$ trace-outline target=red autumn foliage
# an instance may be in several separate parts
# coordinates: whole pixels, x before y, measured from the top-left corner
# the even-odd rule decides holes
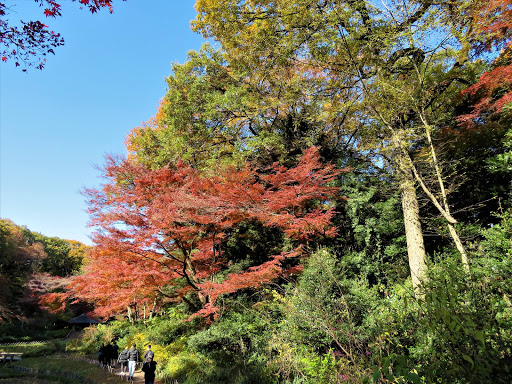
[[[512,0],[480,0],[473,2],[472,7],[473,9],[472,16],[475,27],[474,35],[477,42],[476,45],[478,51],[489,50],[493,47],[501,47],[508,44],[512,35]]]
[[[232,293],[245,288],[254,288],[286,273],[282,263],[286,258],[295,258],[305,254],[304,244],[314,239],[333,236],[336,231],[331,222],[334,208],[325,206],[337,196],[337,188],[326,185],[342,171],[320,162],[316,148],[310,148],[301,158],[297,166],[289,169],[276,164],[263,175],[248,166],[242,169],[229,169],[207,177],[182,162],[156,171],[123,159],[109,157],[104,172],[108,181],[101,190],[92,189],[85,191],[90,201],[91,225],[99,227],[93,238],[96,245],[91,255],[87,274],[76,279],[70,287],[75,297],[96,303],[96,313],[104,316],[120,312],[135,300],[151,300],[157,295],[163,295],[175,301],[188,300],[186,295],[192,292],[201,304],[200,315],[210,315],[216,312],[215,300],[221,295]],[[221,245],[232,228],[245,221],[257,221],[265,226],[277,228],[285,232],[295,248],[277,255],[268,255],[267,261],[237,273],[231,273],[221,283],[213,278],[215,274],[228,268],[228,262],[223,256]]]
[[[512,0],[487,0],[485,1],[475,2],[473,18],[476,26],[474,34],[477,52],[489,51],[494,47],[504,47],[495,61],[490,71],[484,73],[475,84],[465,90],[462,94],[469,95],[474,102],[473,112],[460,117],[459,121],[470,126],[484,113],[500,113],[506,105],[512,102],[512,49],[510,45],[512,34]]]
[[[463,94],[469,95],[471,99],[475,100],[473,111],[469,114],[463,115],[459,117],[459,121],[471,124],[473,120],[477,119],[482,113],[500,113],[506,105],[512,102],[512,62],[509,61],[508,64],[498,66],[492,70],[484,73],[474,85],[463,91]],[[508,50],[504,52],[511,56],[512,51],[509,47]]]

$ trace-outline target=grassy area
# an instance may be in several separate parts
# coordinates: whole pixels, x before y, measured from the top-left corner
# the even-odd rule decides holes
[[[24,358],[20,361],[12,364],[16,366],[32,369],[43,369],[58,373],[59,377],[64,378],[69,374],[75,374],[89,381],[100,384],[118,384],[123,383],[122,379],[114,375],[110,375],[101,368],[83,361],[75,360],[64,357],[58,358],[55,356],[51,357],[41,356],[43,357]]]
[[[79,381],[67,378],[56,376],[31,374],[17,371],[13,369],[8,366],[0,367],[0,384],[14,383],[21,384],[80,384]]]
[[[65,341],[54,340],[33,344],[31,343],[15,345],[0,345],[0,352],[15,353],[21,353],[23,357],[22,360],[13,363],[12,367],[28,368],[30,372],[22,372],[8,366],[0,367],[0,384],[15,382],[21,384],[80,384],[84,379],[88,382],[92,382],[100,384],[117,384],[123,382],[120,378],[110,375],[100,368],[92,364],[85,362],[71,359],[70,355],[62,354],[65,350]],[[44,370],[52,373],[48,374],[37,371]]]
[[[64,338],[72,330],[68,328],[58,329],[47,329],[42,327],[32,326],[23,328],[17,325],[9,324],[0,324],[0,343],[9,343],[23,341],[33,341],[57,339]]]
[[[6,345],[0,345],[0,352],[17,353],[22,353],[24,357],[34,357],[55,354],[53,353],[61,352],[65,350],[65,343],[62,341],[50,341],[46,342],[42,342],[35,344]]]

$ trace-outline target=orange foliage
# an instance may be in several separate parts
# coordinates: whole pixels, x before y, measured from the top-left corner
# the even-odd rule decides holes
[[[500,56],[493,64],[493,68],[481,76],[477,82],[462,93],[476,100],[472,113],[461,116],[458,120],[467,125],[471,126],[474,122],[483,112],[490,113],[499,113],[506,106],[512,102],[512,49],[509,44],[512,36],[512,0],[487,0],[474,3],[473,21],[476,26],[474,34],[477,41],[476,45],[477,51],[490,50],[494,47],[504,46],[506,48],[500,52]]]
[[[482,41],[478,49],[489,49],[493,46],[505,43],[508,45],[512,31],[512,0],[481,0],[474,3],[473,21],[476,26],[476,33]]]
[[[303,155],[296,167],[288,169],[275,163],[264,175],[247,166],[242,169],[231,169],[206,177],[183,163],[155,170],[121,159],[108,158],[104,173],[108,181],[101,190],[88,190],[92,225],[99,228],[92,238],[96,244],[91,256],[91,262],[85,275],[76,279],[70,286],[76,297],[96,304],[98,308],[95,312],[104,316],[122,311],[133,301],[148,301],[162,295],[180,302],[189,292],[194,292],[201,303],[200,314],[209,315],[216,311],[215,302],[219,295],[232,293],[244,288],[257,287],[283,274],[282,260],[304,254],[303,244],[314,239],[333,236],[336,231],[331,222],[333,208],[323,207],[337,196],[337,188],[326,185],[340,173],[331,164],[321,164],[316,148],[312,148]],[[297,245],[293,251],[276,255],[268,255],[268,261],[236,274],[229,274],[223,283],[213,283],[211,279],[216,273],[229,267],[220,247],[229,230],[245,221],[257,221],[266,226],[281,229]]]

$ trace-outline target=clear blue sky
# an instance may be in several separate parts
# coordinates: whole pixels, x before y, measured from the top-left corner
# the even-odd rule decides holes
[[[92,230],[86,226],[88,219],[84,197],[78,192],[85,187],[95,187],[102,183],[95,165],[103,165],[105,154],[125,153],[124,140],[129,131],[154,115],[159,101],[165,94],[167,88],[165,78],[171,74],[171,62],[185,62],[188,50],[198,50],[204,41],[201,36],[190,31],[190,22],[195,16],[193,0],[140,0],[114,1],[114,13],[102,12],[92,15],[86,9],[80,10],[78,4],[63,0],[63,16],[53,19],[44,17],[43,10],[32,0],[19,0],[8,2],[14,11],[9,17],[13,21],[17,18],[26,21],[39,19],[65,38],[65,46],[57,48],[42,71],[31,69],[26,74],[9,63],[0,63],[0,216],[44,235],[76,240],[91,244],[88,235]]]

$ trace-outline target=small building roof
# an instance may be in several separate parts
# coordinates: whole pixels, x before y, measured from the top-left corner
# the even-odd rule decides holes
[[[82,314],[67,321],[67,323],[74,324],[98,324],[102,323],[100,320],[93,318],[89,316],[85,313]]]

